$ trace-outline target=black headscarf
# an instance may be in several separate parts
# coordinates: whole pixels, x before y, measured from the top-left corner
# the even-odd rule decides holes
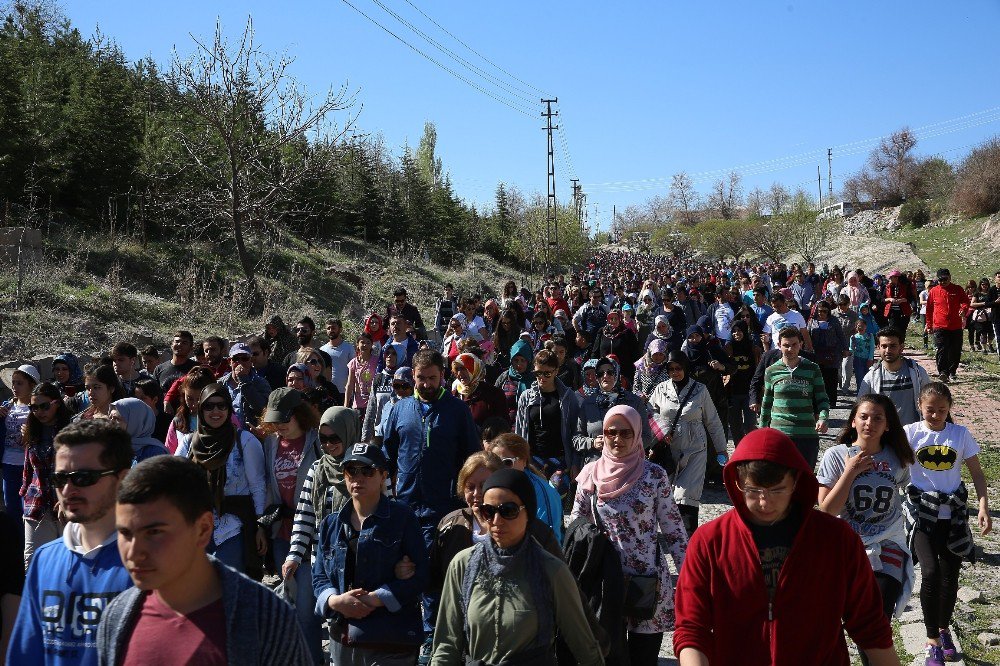
[[[217,510],[221,508],[226,480],[226,464],[235,444],[238,433],[230,418],[233,410],[230,394],[222,384],[216,382],[208,385],[202,391],[198,406],[197,429],[192,435],[189,453],[190,458],[206,470]],[[224,400],[228,407],[227,418],[220,428],[211,428],[203,417],[202,409],[206,402],[214,397]]]

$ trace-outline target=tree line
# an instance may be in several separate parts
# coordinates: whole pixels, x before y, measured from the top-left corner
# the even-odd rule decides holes
[[[148,242],[234,241],[249,298],[257,291],[256,272],[269,245],[282,233],[292,233],[320,244],[332,237],[349,236],[372,243],[384,240],[448,266],[462,262],[470,252],[483,252],[523,269],[544,264],[549,240],[545,234],[545,199],[499,184],[492,205],[482,211],[459,198],[435,148],[437,136],[433,123],[426,123],[419,146],[394,152],[379,135],[361,132],[357,96],[344,87],[314,97],[292,75],[293,58],[273,56],[255,42],[252,22],[232,40],[217,26],[211,40],[194,39],[190,54],[175,53],[165,67],[148,57],[131,64],[112,39],[99,33],[87,39],[48,0],[13,1],[0,10],[0,217],[3,226],[55,224],[88,232],[123,234]],[[559,264],[582,260],[587,250],[587,237],[569,207],[559,207]]]

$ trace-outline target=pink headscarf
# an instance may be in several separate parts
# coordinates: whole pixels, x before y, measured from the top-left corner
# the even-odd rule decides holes
[[[577,479],[582,489],[596,493],[598,498],[605,501],[620,496],[629,490],[643,476],[645,456],[641,441],[642,433],[642,422],[639,413],[632,407],[625,405],[619,405],[610,409],[606,414],[603,421],[604,428],[614,416],[621,415],[627,420],[634,433],[634,446],[631,453],[623,457],[615,456],[607,444],[602,449],[602,457],[596,461],[586,464]]]

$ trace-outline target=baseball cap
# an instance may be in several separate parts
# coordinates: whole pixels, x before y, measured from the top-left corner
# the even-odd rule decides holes
[[[901,275],[901,271],[897,270],[899,269],[893,269],[888,275],[889,278],[899,276]]]
[[[262,419],[263,422],[270,423],[287,423],[291,418],[295,409],[303,403],[304,397],[298,390],[291,388],[284,387],[272,391],[268,399],[267,408]]]
[[[409,366],[401,366],[394,371],[393,378],[393,382],[398,381],[408,383],[411,387],[415,385],[413,377],[412,370]]]
[[[229,354],[230,358],[234,357],[238,355],[245,355],[250,356],[251,354],[250,348],[244,343],[238,342],[231,345],[229,350]]]
[[[374,445],[363,443],[355,443],[348,451],[344,457],[342,463],[342,467],[351,462],[358,462],[366,465],[370,465],[383,470],[388,470],[389,465],[388,460],[381,448]]]

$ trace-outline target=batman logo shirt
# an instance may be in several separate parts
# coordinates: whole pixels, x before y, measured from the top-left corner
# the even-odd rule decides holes
[[[946,445],[928,445],[920,448],[916,451],[916,459],[919,464],[927,470],[936,471],[952,470],[956,464],[958,458],[958,454],[956,450]]]

